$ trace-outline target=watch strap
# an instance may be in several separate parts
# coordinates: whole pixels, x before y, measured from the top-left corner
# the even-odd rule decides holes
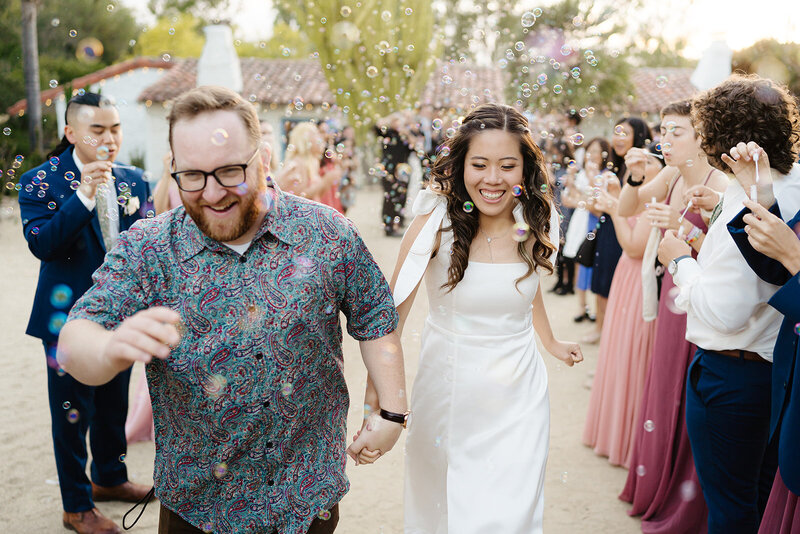
[[[638,181],[634,181],[632,176],[629,176],[626,181],[626,183],[632,187],[636,187],[641,186],[644,182],[645,180],[643,176],[642,179]]]
[[[405,428],[408,415],[408,411],[404,414],[396,413],[381,409],[379,413],[382,418],[391,422],[401,424]]]

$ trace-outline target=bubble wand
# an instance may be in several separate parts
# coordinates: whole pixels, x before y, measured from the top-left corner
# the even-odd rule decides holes
[[[679,225],[683,221],[686,214],[693,204],[693,199],[689,199],[689,200],[686,207],[679,217],[678,221]]]
[[[757,202],[757,185],[759,182],[759,170],[758,168],[759,152],[757,152],[753,155],[753,159],[755,163],[755,182],[750,188],[750,194],[752,202]]]

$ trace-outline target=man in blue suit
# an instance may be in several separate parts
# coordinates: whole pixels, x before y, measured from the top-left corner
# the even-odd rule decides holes
[[[66,528],[82,533],[120,533],[119,527],[96,509],[94,501],[117,500],[136,502],[148,495],[149,487],[129,482],[124,461],[127,447],[124,428],[127,414],[130,370],[121,373],[106,385],[93,387],[83,385],[61,370],[55,360],[59,332],[73,303],[92,285],[92,274],[103,262],[105,253],[113,247],[122,232],[148,213],[149,187],[140,168],[114,163],[123,138],[118,111],[108,99],[92,93],[84,93],[71,99],[67,105],[65,135],[61,143],[48,157],[48,161],[21,176],[19,199],[24,235],[30,250],[41,262],[38,284],[26,333],[42,340],[47,358],[48,389],[55,456],[64,511],[63,523]],[[92,457],[91,482],[86,474],[87,453],[86,435],[89,428]]]

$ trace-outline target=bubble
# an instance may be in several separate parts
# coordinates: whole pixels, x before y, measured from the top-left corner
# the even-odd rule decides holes
[[[162,54],[161,58],[163,62],[170,62],[171,60],[171,55],[167,53],[163,53],[165,54]]]
[[[537,18],[541,17],[542,13],[542,9],[537,7],[532,11],[533,15]]]
[[[54,201],[50,201],[47,206],[49,210],[55,210],[57,206],[55,202]]]
[[[692,159],[688,159],[685,164],[686,164],[687,167],[692,167],[694,165],[694,161]]]
[[[348,6],[342,6],[340,10],[340,13],[342,17],[349,17],[352,12],[352,9]]]
[[[560,51],[561,55],[565,56],[569,56],[572,52],[572,47],[566,44],[564,44],[560,49]]]
[[[582,145],[584,141],[584,135],[581,133],[576,133],[569,137],[570,142],[574,145],[578,146]]]
[[[520,52],[524,50],[525,46],[523,42],[521,41],[519,41],[515,43],[514,47],[516,51]]]
[[[658,88],[665,88],[668,82],[668,78],[663,75],[659,75],[661,76],[656,77],[655,83]]]
[[[48,325],[48,329],[52,334],[57,335],[63,327],[67,319],[67,314],[62,312],[55,312],[50,318]]]
[[[540,191],[543,193],[546,193],[548,189],[548,185],[547,183],[543,183],[540,187]]]
[[[571,76],[576,79],[580,77],[581,71],[580,67],[573,67],[570,71]]]
[[[292,394],[293,390],[293,385],[292,383],[287,381],[288,382],[284,382],[281,386],[281,394],[284,396],[288,396]]]
[[[618,136],[626,136],[626,133],[622,125],[616,125],[614,129],[614,134]]]
[[[60,19],[58,18],[53,18],[51,21],[51,26],[54,27],[58,27],[60,24]]]
[[[54,79],[52,79],[51,81],[50,79],[49,86],[51,88],[56,88],[58,85],[58,81]]]
[[[607,220],[606,219],[605,215],[601,215],[599,219],[600,224],[601,223],[603,223]]]
[[[36,175],[35,179],[33,181],[35,186],[40,184],[41,180],[45,179],[47,175],[46,171],[43,170],[39,170]]]
[[[440,130],[442,127],[442,120],[438,118],[437,118],[432,121],[432,128],[435,130]]]
[[[109,12],[113,12],[115,8],[114,4],[108,4],[106,7],[107,11]]]
[[[212,473],[215,478],[219,479],[223,477],[227,474],[228,470],[228,465],[224,462],[220,462],[213,467]]]
[[[439,448],[441,444],[442,440],[443,439],[439,436],[437,436],[434,440],[434,446],[435,448]]]
[[[670,312],[679,315],[687,313],[681,309],[676,305],[676,300],[680,294],[680,288],[676,286],[670,289],[667,294],[666,305]]]
[[[445,157],[449,156],[450,152],[450,148],[448,146],[444,146],[440,148],[439,154],[444,157]],[[451,137],[453,136],[449,136],[447,137]],[[450,130],[449,128],[448,131]]]
[[[126,459],[126,454],[122,453],[124,454],[119,455],[118,460],[120,461],[118,462],[124,463]]]
[[[90,63],[95,62],[100,59],[104,52],[104,47],[101,41],[93,37],[89,37],[81,40],[76,47],[76,56],[79,60]]]
[[[537,18],[533,12],[528,11],[524,13],[521,17],[521,25],[525,28],[529,28],[535,24]]]
[[[62,405],[62,407],[64,410],[68,410],[71,406],[71,404],[69,401],[65,401]]]
[[[381,18],[384,22],[388,22],[391,20],[392,16],[391,12],[387,10],[384,10],[381,14]]]
[[[596,235],[596,233],[594,232],[590,232],[586,235],[586,239],[590,241],[592,241],[595,239]]]
[[[377,77],[379,73],[378,69],[374,65],[370,65],[366,70],[366,74],[369,78],[373,78]]]
[[[517,242],[522,242],[527,240],[530,234],[530,228],[525,222],[516,223],[513,227],[512,239]]]
[[[567,483],[568,479],[568,474],[566,471],[561,473],[561,482],[563,483]]]
[[[222,146],[226,144],[228,140],[229,134],[225,129],[221,128],[216,128],[213,132],[211,136],[211,141],[214,145],[218,146]]]
[[[523,189],[521,185],[517,184],[512,187],[512,192],[513,196],[518,197],[522,195],[523,193]]]
[[[636,474],[641,477],[646,475],[646,469],[644,465],[638,465],[636,468]]]
[[[77,36],[78,32],[76,30],[72,29],[70,30],[69,31],[69,36],[73,38]]]
[[[146,218],[151,218],[155,217],[155,211],[153,210],[147,210],[145,214]]]
[[[74,180],[75,178],[75,173],[72,171],[66,171],[64,175],[65,180],[70,181]]]
[[[583,210],[587,209],[586,208],[586,202],[584,201],[579,201],[577,205],[578,209]]]
[[[100,145],[96,150],[96,156],[97,160],[101,161],[105,161],[109,159],[110,155],[110,149],[104,145]]]
[[[655,426],[653,421],[651,420],[646,420],[644,423],[644,430],[648,432],[652,432],[653,431]]]
[[[117,197],[117,203],[121,206],[125,206],[126,202],[127,204],[128,197],[124,195],[121,195]]]
[[[66,415],[67,421],[72,424],[74,424],[78,422],[80,417],[79,411],[78,410],[73,408],[68,411]]]
[[[410,8],[406,8],[404,12],[406,16],[408,16],[412,15],[413,11],[413,9],[409,7]]]
[[[70,182],[70,187],[72,190],[76,190],[79,189],[80,186],[80,182],[77,180],[72,180],[74,181]]]
[[[7,127],[3,128],[3,134],[7,136],[10,136],[12,132],[11,128],[10,127]]]
[[[797,335],[800,335],[800,323],[796,323],[795,326],[794,330]]]
[[[321,510],[318,514],[319,519],[326,521],[330,519],[331,515],[330,511],[326,510]]]
[[[539,85],[543,85],[547,83],[548,77],[545,73],[542,73],[537,76],[537,82]]]
[[[464,212],[469,213],[473,211],[475,207],[473,202],[471,201],[465,201],[463,204],[463,208]]]
[[[697,494],[697,488],[695,482],[692,480],[687,480],[682,482],[680,486],[680,494],[683,501],[688,502],[694,500]]]
[[[561,85],[557,84],[553,86],[553,93],[557,94],[561,94],[563,89]]]

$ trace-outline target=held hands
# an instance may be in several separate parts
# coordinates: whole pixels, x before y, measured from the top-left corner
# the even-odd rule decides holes
[[[695,213],[699,213],[703,210],[708,211],[712,211],[721,200],[721,195],[714,190],[704,185],[696,185],[686,190],[683,195],[683,201],[685,205],[690,201],[693,203],[689,210]]]
[[[691,254],[691,247],[683,240],[683,236],[678,236],[675,230],[667,230],[658,247],[658,257],[661,264],[666,266],[674,259],[681,256]]]
[[[547,351],[551,353],[555,357],[565,363],[567,366],[572,367],[575,363],[579,363],[583,361],[583,355],[579,344],[572,342],[565,342],[554,339],[549,345],[545,347]]]
[[[378,458],[393,448],[403,429],[403,425],[383,419],[378,413],[372,413],[364,422],[362,428],[354,437],[354,442],[347,448],[347,454],[358,464],[363,463],[372,463]]]
[[[759,145],[752,141],[746,144],[741,142],[731,149],[730,156],[722,153],[721,160],[730,167],[736,178],[750,199],[753,200],[751,191],[755,190],[758,203],[767,208],[775,202],[772,187],[771,169],[769,163],[768,155]],[[758,176],[758,183],[755,182]]]
[[[157,307],[140,311],[123,321],[113,333],[103,350],[103,355],[106,360],[119,364],[128,365],[138,361],[148,363],[155,357],[164,360],[170,355],[171,349],[179,343],[181,337],[176,326],[181,321],[178,313],[166,307]]]
[[[98,184],[106,183],[111,179],[112,165],[112,161],[107,160],[103,161],[95,161],[86,164],[83,168],[81,175],[81,183],[79,190],[84,196],[90,200],[94,199],[96,195]]]
[[[745,215],[742,219],[746,225],[744,229],[748,237],[748,241],[755,250],[782,263],[793,275],[800,271],[800,241],[794,231],[781,219],[771,213],[759,204],[747,199],[743,204],[753,212]]]
[[[650,220],[651,225],[660,228],[678,230],[679,224],[680,212],[674,207],[664,203],[647,203],[646,217]]]
[[[630,148],[624,158],[626,167],[630,172],[633,179],[638,181],[644,177],[646,173],[647,157],[647,150],[639,148]]]

